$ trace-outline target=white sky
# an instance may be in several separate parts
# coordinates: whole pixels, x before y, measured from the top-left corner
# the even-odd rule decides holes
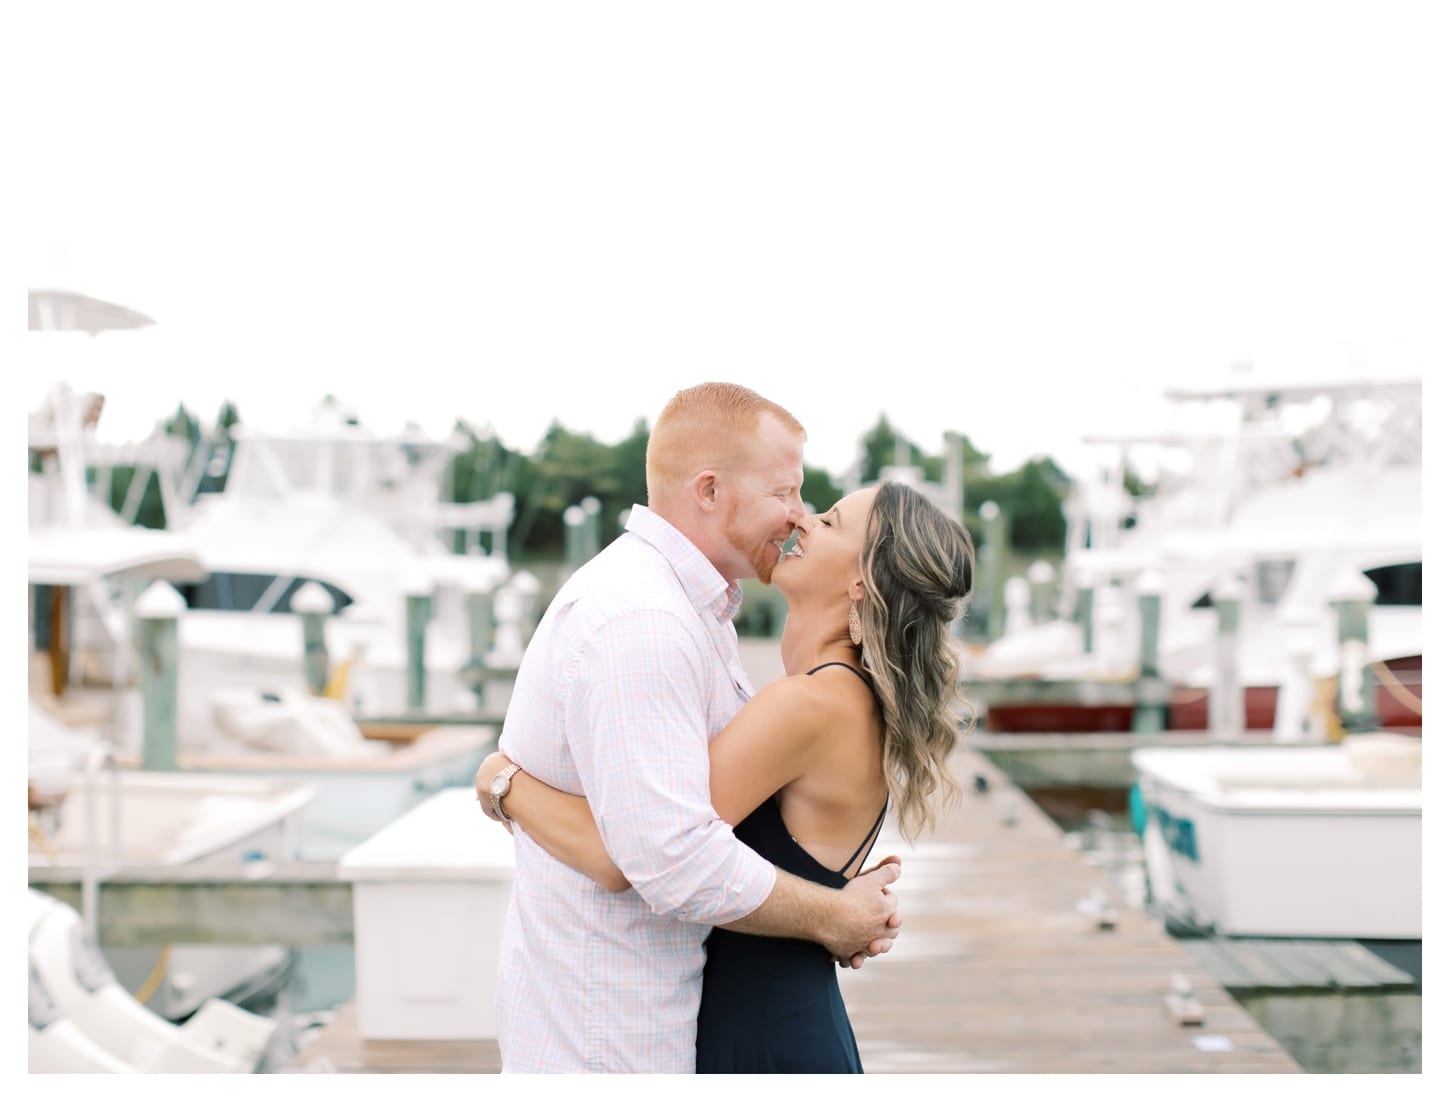
[[[945,430],[963,431],[1004,470],[1044,451],[1075,470],[1091,468],[1083,435],[1164,430],[1163,388],[1220,378],[1238,360],[1277,375],[1427,377],[1446,363],[1450,175],[1442,158],[1450,84],[1429,4],[1240,3],[594,4],[128,3],[24,4],[19,65],[23,281],[117,299],[157,318],[156,329],[83,341],[76,379],[107,394],[110,434],[141,435],[180,399],[208,420],[228,396],[253,423],[295,423],[329,390],[382,432],[411,419],[442,433],[461,415],[530,452],[552,419],[614,443],[682,386],[713,377],[741,381],[793,408],[811,432],[806,461],[839,473],[880,412],[931,452]],[[32,406],[76,341],[49,333],[27,339],[26,397]]]
[[[713,377],[743,381],[793,408],[811,430],[807,461],[839,473],[880,412],[931,451],[947,429],[965,432],[1005,470],[1043,451],[1081,473],[1091,468],[1083,435],[1164,430],[1162,388],[1211,380],[1245,359],[1267,373],[1421,377],[1434,392],[1450,357],[1444,326],[1450,293],[1450,167],[1445,156],[1450,85],[1444,3],[1107,0],[949,2],[514,3],[112,2],[10,1],[0,31],[12,136],[0,185],[18,232],[0,251],[15,285],[60,285],[137,307],[161,323],[143,335],[109,334],[76,351],[79,383],[106,391],[111,432],[140,436],[180,398],[207,419],[229,395],[250,422],[289,424],[332,390],[382,432],[412,418],[441,433],[459,416],[495,426],[509,446],[531,451],[552,418],[612,443],[682,386]],[[8,412],[20,418],[76,344],[46,333],[25,339]],[[8,623],[24,615],[13,587]]]

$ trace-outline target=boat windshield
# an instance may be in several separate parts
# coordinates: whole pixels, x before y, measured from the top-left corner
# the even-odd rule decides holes
[[[1381,606],[1422,606],[1422,562],[1410,562],[1373,568],[1365,571],[1366,576],[1375,584],[1377,592],[1374,604]]]
[[[1257,560],[1254,565],[1254,581],[1253,588],[1256,600],[1262,605],[1273,606],[1278,604],[1287,591],[1294,574],[1295,563],[1293,559]]]
[[[315,581],[325,589],[334,602],[334,611],[338,612],[355,602],[350,595],[336,586],[322,580],[297,577],[283,580],[274,575],[237,572],[215,572],[203,581],[177,587],[189,609],[208,611],[234,611],[290,614],[292,596],[309,581]]]

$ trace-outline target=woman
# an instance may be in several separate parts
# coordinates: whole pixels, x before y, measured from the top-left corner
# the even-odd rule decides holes
[[[859,873],[891,804],[902,836],[909,840],[934,823],[935,802],[959,793],[946,761],[957,740],[957,658],[950,631],[970,592],[975,556],[968,532],[912,487],[890,482],[850,494],[826,513],[804,518],[771,577],[789,607],[780,645],[786,675],[763,688],[709,744],[712,804],[743,841],[784,870],[838,888]],[[811,942],[747,935],[717,928],[709,935],[696,1049],[698,1072],[861,1072],[861,1064],[829,951]],[[608,856],[586,801],[516,773],[504,810],[548,852],[613,892],[630,887]],[[479,772],[480,792],[509,759],[495,752]]]

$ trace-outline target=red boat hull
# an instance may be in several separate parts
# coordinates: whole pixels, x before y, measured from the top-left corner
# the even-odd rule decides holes
[[[1004,702],[988,707],[984,725],[992,733],[1091,733],[1131,731],[1134,708],[1128,704],[1100,704],[1045,702]],[[1422,697],[1421,656],[1390,660],[1385,665],[1398,684],[1392,688],[1376,680],[1378,714],[1381,729],[1418,736],[1422,733],[1421,701]],[[1208,729],[1208,693],[1200,689],[1174,689],[1168,711],[1168,729],[1190,731]],[[1250,686],[1245,689],[1245,725],[1248,730],[1272,730],[1274,723],[1278,689],[1274,686]]]

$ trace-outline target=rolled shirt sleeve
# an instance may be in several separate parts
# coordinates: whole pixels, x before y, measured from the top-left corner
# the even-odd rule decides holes
[[[710,801],[707,714],[719,677],[697,643],[698,625],[687,625],[669,610],[649,609],[619,614],[588,635],[565,679],[564,723],[581,783],[612,859],[654,913],[697,924],[720,925],[746,916],[761,905],[775,884],[775,867],[735,838],[732,828],[717,815]]]

